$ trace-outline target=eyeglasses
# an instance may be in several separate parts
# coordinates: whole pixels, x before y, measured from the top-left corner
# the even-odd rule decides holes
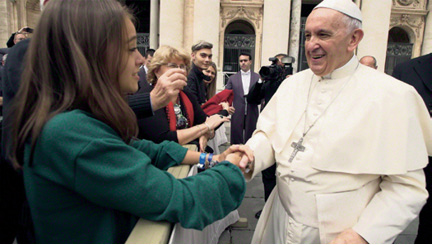
[[[179,129],[184,129],[188,127],[188,122],[186,117],[184,116],[183,115],[179,104],[174,104],[174,111],[176,115],[176,128]]]
[[[162,65],[165,65],[170,68],[179,68],[186,71],[187,67],[187,66],[183,64],[179,65],[175,63],[162,63]]]

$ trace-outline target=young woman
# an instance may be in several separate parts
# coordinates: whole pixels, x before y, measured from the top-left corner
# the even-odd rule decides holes
[[[125,101],[125,95],[137,91],[137,73],[143,60],[136,47],[136,33],[131,16],[116,0],[55,0],[48,3],[42,14],[29,47],[21,85],[15,101],[12,158],[16,166],[23,168],[26,192],[34,224],[37,243],[124,243],[139,217],[154,220],[167,220],[171,222],[179,222],[185,227],[200,229],[213,222],[220,219],[239,206],[245,191],[245,184],[240,165],[240,158],[252,160],[251,152],[243,146],[234,146],[222,154],[213,157],[219,164],[201,174],[180,180],[175,179],[166,169],[177,164],[193,164],[201,160],[210,160],[208,155],[189,151],[174,142],[165,142],[158,145],[145,140],[136,140],[137,128],[135,116]]]
[[[203,70],[203,73],[211,79],[209,80],[203,80],[206,88],[207,101],[208,101],[213,98],[212,97],[216,95],[216,90],[217,72],[217,68],[215,63],[211,61],[211,65],[205,70]],[[223,110],[224,110],[230,115],[232,115],[235,111],[234,107],[229,105],[229,103],[225,100],[225,101],[220,103],[219,105],[221,105]],[[204,104],[202,107],[203,108]]]
[[[201,108],[194,95],[184,90],[165,107],[156,111],[154,116],[138,120],[139,130],[139,138],[151,140],[157,143],[167,140],[173,141],[183,145],[195,140],[199,140],[199,145],[201,152],[205,149],[208,139],[212,138],[214,134],[214,130],[223,122],[230,121],[225,116],[219,115],[215,115],[208,117]],[[170,70],[174,68],[178,68],[183,69],[185,73],[189,70],[190,62],[190,55],[183,51],[172,47],[164,45],[157,49],[148,68],[147,79],[153,86],[157,84],[157,79]]]
[[[204,82],[206,90],[206,99],[207,101],[216,94],[216,88],[217,72],[217,68],[215,63],[213,62],[211,62],[210,66],[205,70],[203,70],[204,75],[208,76],[211,79],[209,80],[204,80]]]

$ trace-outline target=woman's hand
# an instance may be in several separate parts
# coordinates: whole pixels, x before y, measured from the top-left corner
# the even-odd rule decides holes
[[[201,136],[200,135],[199,140],[200,151],[201,153],[206,151],[205,150],[205,149],[207,145],[208,141],[208,136],[206,134]]]
[[[234,114],[235,110],[235,108],[231,106],[230,107],[228,102],[222,102],[218,105],[221,105],[224,110],[227,110],[230,115]]]
[[[228,110],[229,106],[230,107],[228,102],[222,102],[218,105],[221,105],[224,110]]]
[[[159,77],[154,87],[150,93],[151,101],[153,110],[155,111],[166,106],[169,102],[177,98],[179,93],[187,84],[187,76],[186,72],[181,69],[177,68],[175,69],[171,69],[166,72]]]
[[[229,161],[240,168],[243,172],[245,170],[248,164],[248,163],[253,162],[254,159],[253,152],[249,147],[250,146],[242,145],[233,145],[229,147],[229,148],[219,155],[214,156],[215,160],[219,161],[223,161],[225,160]]]
[[[229,107],[227,111],[228,111],[229,115],[233,115],[235,113],[235,109],[232,105],[231,107]]]
[[[216,128],[221,124],[224,122],[230,121],[229,120],[228,118],[221,115],[216,114],[206,118],[205,124],[210,130],[214,130]]]

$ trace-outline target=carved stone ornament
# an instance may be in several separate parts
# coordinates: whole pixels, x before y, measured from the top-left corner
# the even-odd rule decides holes
[[[262,14],[258,11],[254,11],[247,8],[243,6],[239,6],[236,8],[228,10],[225,14],[222,14],[222,27],[225,27],[226,23],[230,20],[235,18],[242,17],[250,20],[255,23],[257,29],[260,29],[261,16]]]
[[[414,7],[418,7],[420,4],[420,0],[397,0],[393,0],[393,5],[395,5],[395,1],[397,2],[397,4],[404,7],[412,5]]]
[[[420,31],[423,24],[423,22],[422,17],[418,16],[411,15],[407,14],[403,14],[399,16],[393,16],[390,21],[390,25],[391,27],[404,25],[410,27],[415,33],[417,38],[418,36],[419,38]]]
[[[415,1],[413,0],[398,0],[398,3],[404,6],[407,6],[413,3]]]

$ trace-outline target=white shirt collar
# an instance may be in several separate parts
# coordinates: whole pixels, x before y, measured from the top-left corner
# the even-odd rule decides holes
[[[245,73],[242,69],[241,71],[241,74],[244,75],[249,75],[250,74],[250,70],[249,70],[246,72]]]
[[[324,79],[336,79],[347,76],[351,75],[356,69],[358,66],[359,61],[358,60],[356,55],[353,55],[353,56],[346,64],[341,67],[336,69],[332,72],[322,77]]]

